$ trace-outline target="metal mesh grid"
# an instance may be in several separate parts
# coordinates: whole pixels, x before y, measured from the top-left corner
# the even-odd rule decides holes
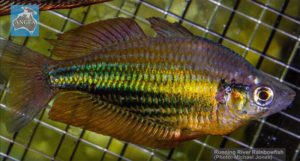
[[[210,151],[217,148],[242,147],[251,149],[257,147],[283,147],[287,149],[287,160],[298,160],[300,147],[300,112],[299,108],[300,82],[300,69],[299,65],[300,59],[300,49],[299,45],[300,39],[300,32],[298,29],[291,31],[283,26],[284,23],[293,23],[299,30],[300,26],[300,12],[293,15],[289,14],[288,9],[292,4],[296,4],[300,5],[297,1],[282,0],[279,5],[273,5],[271,1],[262,2],[260,1],[242,1],[238,0],[229,2],[225,0],[206,0],[201,1],[204,5],[197,8],[204,9],[206,4],[212,8],[208,12],[207,19],[203,22],[200,20],[190,18],[192,8],[199,4],[194,0],[167,0],[163,1],[139,0],[117,0],[113,2],[90,6],[83,9],[83,14],[77,17],[74,10],[81,11],[81,9],[73,9],[61,11],[57,10],[43,12],[43,14],[52,16],[51,20],[58,21],[63,21],[61,26],[48,25],[45,21],[40,21],[40,25],[43,30],[48,30],[52,33],[62,33],[67,30],[68,26],[77,26],[99,20],[97,16],[93,17],[95,8],[99,7],[107,12],[112,12],[113,16],[104,17],[105,15],[100,19],[112,17],[133,17],[141,24],[142,28],[150,27],[144,17],[155,16],[164,17],[170,20],[177,20],[198,35],[203,36],[230,47],[242,55],[259,69],[264,70],[264,66],[271,64],[279,69],[276,73],[265,71],[275,78],[290,86],[296,90],[297,96],[293,106],[287,110],[266,118],[253,121],[248,125],[226,136],[209,136],[184,143],[177,148],[169,150],[156,150],[138,146],[133,144],[120,142],[115,139],[99,135],[77,128],[48,120],[47,115],[49,108],[45,110],[27,127],[28,131],[11,134],[5,134],[2,124],[0,131],[0,156],[5,160],[80,160],[80,156],[89,153],[81,153],[86,148],[97,152],[100,154],[89,160],[204,160],[210,160]],[[236,37],[231,34],[237,19],[253,23],[251,32],[246,42],[241,41]],[[38,142],[43,141],[39,135],[43,130],[58,138],[50,149],[41,150],[42,145],[34,146]],[[287,39],[289,44],[282,44],[282,49],[288,52],[282,57],[277,57],[272,54],[272,49],[275,40],[278,35]],[[222,15],[218,14],[220,10],[224,10],[229,15],[224,15],[226,20],[222,29],[217,31],[214,27],[214,20]],[[262,28],[269,33],[261,48],[252,45],[256,41],[256,36],[261,33]],[[261,11],[255,15],[242,9],[246,5],[256,8]],[[23,44],[27,46],[32,47],[32,45],[29,37],[22,39]],[[275,17],[273,23],[264,20],[265,16],[271,14]],[[238,134],[244,131],[249,139],[241,138]],[[182,4],[181,8],[177,9],[172,8],[176,2]],[[0,33],[1,38],[14,39],[4,33]],[[6,110],[5,105],[1,104],[1,111]],[[257,58],[254,64],[251,57]],[[49,35],[40,35],[43,39]],[[5,89],[5,85],[1,85],[1,89]],[[153,12],[143,12],[147,10],[152,10]],[[0,18],[0,26],[6,26],[2,24]],[[85,160],[89,159],[87,155]],[[101,10],[99,14],[103,14]]]

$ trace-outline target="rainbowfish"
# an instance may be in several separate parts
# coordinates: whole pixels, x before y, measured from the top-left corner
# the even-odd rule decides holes
[[[74,8],[74,7],[85,6],[93,4],[105,2],[109,1],[111,0],[57,0],[23,0],[25,1],[17,0],[0,0],[0,16],[10,14],[10,6],[13,5],[39,5],[39,10],[41,11],[55,9]]]
[[[8,91],[6,95],[6,106],[10,109],[7,125],[8,131],[15,132],[27,125],[32,119],[54,99],[49,115],[50,119],[76,126],[132,143],[155,148],[169,148],[177,146],[180,142],[197,138],[206,135],[225,135],[244,125],[252,120],[270,115],[287,107],[294,100],[295,92],[285,85],[256,69],[240,55],[225,47],[210,40],[196,36],[178,23],[171,23],[159,18],[149,18],[152,28],[158,33],[157,37],[146,36],[140,27],[134,20],[127,18],[115,18],[89,24],[59,35],[57,40],[50,41],[55,47],[51,50],[54,60],[29,49],[5,40],[0,40],[0,48],[2,52],[0,68],[3,75],[9,80]]]

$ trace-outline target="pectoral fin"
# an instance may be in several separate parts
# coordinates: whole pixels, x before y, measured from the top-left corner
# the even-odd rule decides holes
[[[198,131],[193,131],[185,129],[183,129],[181,134],[180,141],[184,141],[196,139],[201,137],[205,135],[207,135],[202,132]]]

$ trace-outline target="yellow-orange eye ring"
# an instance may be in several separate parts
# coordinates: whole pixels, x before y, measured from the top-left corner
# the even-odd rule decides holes
[[[254,90],[253,95],[254,100],[257,105],[262,106],[267,106],[271,104],[273,100],[274,94],[271,88],[263,86],[264,87],[258,87]]]

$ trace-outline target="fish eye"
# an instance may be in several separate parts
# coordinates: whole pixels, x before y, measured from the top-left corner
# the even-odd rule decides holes
[[[273,100],[273,95],[274,97],[273,90],[272,92],[271,88],[267,87],[263,86],[265,87],[260,87],[256,88],[253,94],[254,94],[254,100],[257,105],[262,106],[267,106],[271,104]]]

